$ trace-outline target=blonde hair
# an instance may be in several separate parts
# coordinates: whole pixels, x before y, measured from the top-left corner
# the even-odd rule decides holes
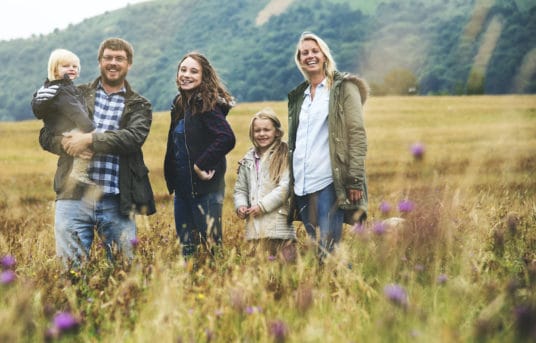
[[[306,80],[309,80],[309,76],[304,70],[300,62],[300,56],[301,52],[300,49],[301,45],[304,41],[309,40],[316,42],[326,59],[325,63],[324,68],[325,75],[327,79],[327,84],[328,88],[331,88],[334,78],[334,74],[337,68],[335,61],[331,54],[330,50],[326,42],[314,33],[309,32],[305,32],[301,34],[301,35],[296,47],[296,51],[294,57],[295,62],[298,68]]]
[[[281,126],[281,123],[276,114],[271,108],[264,108],[253,116],[250,125],[249,134],[250,140],[257,151],[258,147],[254,139],[254,122],[258,119],[267,119],[271,121],[276,131],[276,136],[273,143],[269,148],[268,152],[270,160],[269,173],[271,178],[274,183],[278,183],[281,177],[282,173],[288,169],[288,144],[282,140],[284,132]]]
[[[48,63],[48,77],[49,81],[51,81],[63,78],[63,75],[58,75],[58,68],[62,63],[67,62],[74,62],[78,67],[78,74],[80,74],[81,67],[80,64],[80,60],[78,56],[72,52],[68,50],[64,49],[55,49],[50,55]]]

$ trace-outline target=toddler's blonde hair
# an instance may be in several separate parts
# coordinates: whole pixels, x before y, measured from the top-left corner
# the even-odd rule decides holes
[[[63,63],[67,62],[76,64],[78,67],[78,76],[80,73],[81,68],[80,64],[80,60],[78,56],[72,52],[68,50],[64,49],[55,49],[50,55],[48,63],[48,80],[51,81],[61,79],[63,78],[63,75],[58,75],[58,67]]]

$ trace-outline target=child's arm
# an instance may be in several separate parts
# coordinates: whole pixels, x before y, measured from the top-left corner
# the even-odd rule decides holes
[[[50,104],[52,99],[56,96],[59,86],[57,85],[43,85],[39,90],[34,93],[31,103],[32,110],[36,118],[40,119],[44,119],[50,112]]]
[[[274,188],[261,199],[259,200],[258,205],[262,211],[262,213],[268,213],[278,209],[280,207],[286,202],[289,196],[289,184],[290,180],[289,175],[289,171],[287,168],[281,175],[279,182]]]
[[[235,184],[233,196],[234,196],[234,203],[236,212],[239,217],[243,219],[247,216],[247,212],[249,205],[249,177],[248,179],[250,165],[247,160],[243,159],[239,163],[237,179]]]
[[[72,86],[66,86],[61,89],[62,93],[61,95],[60,110],[61,114],[69,118],[73,122],[75,123],[76,127],[85,133],[92,132],[95,128],[92,120],[90,119],[86,109],[84,105],[77,97],[77,91],[73,84]]]

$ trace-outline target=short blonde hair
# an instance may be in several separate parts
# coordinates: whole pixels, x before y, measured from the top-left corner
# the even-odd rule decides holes
[[[325,41],[315,34],[310,32],[303,32],[301,35],[296,47],[294,58],[296,64],[298,68],[306,80],[309,80],[309,77],[302,67],[300,61],[300,49],[301,45],[304,41],[309,40],[316,42],[326,59],[326,63],[324,67],[324,71],[327,79],[327,85],[330,89],[333,82],[335,72],[337,67],[334,59],[331,54],[329,47]]]
[[[78,56],[72,52],[68,50],[64,49],[55,49],[50,55],[48,63],[48,79],[51,81],[63,78],[63,75],[58,75],[58,66],[65,62],[74,62],[78,67],[78,74],[80,74],[81,67],[80,64],[80,60]]]

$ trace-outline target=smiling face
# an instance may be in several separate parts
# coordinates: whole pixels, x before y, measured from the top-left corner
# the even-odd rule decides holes
[[[261,154],[268,150],[274,142],[278,136],[278,133],[271,119],[257,118],[252,122],[252,127],[253,137],[254,143],[259,153]]]
[[[126,78],[129,68],[130,70],[131,65],[128,60],[126,51],[122,50],[114,50],[105,48],[100,58],[99,63],[102,81],[106,85],[113,87],[118,87],[122,86]]]
[[[77,61],[71,60],[65,60],[60,62],[57,66],[56,77],[56,79],[62,79],[65,74],[67,74],[71,80],[72,80],[76,79],[79,75],[79,65]]]
[[[326,60],[326,58],[319,46],[318,43],[310,39],[306,39],[301,42],[299,49],[299,55],[298,57],[302,70],[310,76],[318,74],[325,74],[324,67]]]
[[[191,92],[201,84],[202,78],[202,66],[196,60],[191,57],[188,57],[183,60],[179,66],[177,74],[177,84],[180,89],[187,92]]]

